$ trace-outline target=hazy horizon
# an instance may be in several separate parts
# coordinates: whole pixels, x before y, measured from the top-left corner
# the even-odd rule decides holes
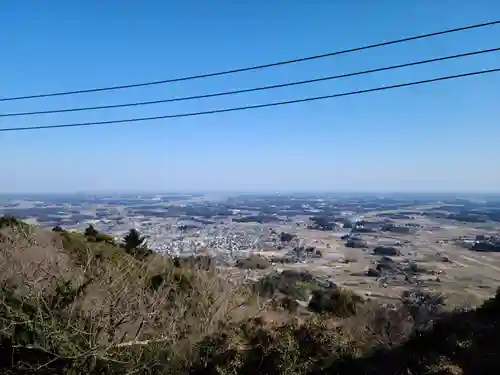
[[[75,191],[15,191],[17,192],[0,191],[0,196],[15,196],[20,195],[24,196],[51,195],[89,195],[93,194],[104,195],[169,195],[197,194],[204,195],[240,195],[251,194],[274,195],[326,195],[330,194],[343,195],[408,195],[423,196],[430,195],[459,197],[462,196],[473,196],[477,195],[492,196],[500,196],[500,190],[494,191],[468,191],[424,190],[420,191],[388,190],[353,190],[349,191],[343,190],[248,190],[201,190],[189,189],[187,190],[97,190]]]

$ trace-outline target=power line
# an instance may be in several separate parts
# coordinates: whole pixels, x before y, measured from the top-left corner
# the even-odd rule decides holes
[[[470,72],[461,74],[439,77],[430,79],[374,88],[341,93],[323,96],[311,97],[300,99],[270,103],[246,106],[212,110],[208,111],[192,112],[168,115],[157,116],[105,121],[93,122],[75,123],[52,125],[47,125],[13,128],[0,128],[0,132],[49,129],[76,127],[111,124],[138,122],[155,120],[199,116],[220,113],[240,111],[254,109],[270,107],[321,100],[381,91],[398,88],[418,85],[466,77],[486,74],[496,72],[500,72],[500,68]]]
[[[500,47],[489,49],[476,51],[424,60],[402,64],[379,68],[332,76],[322,77],[314,79],[306,80],[253,88],[222,92],[213,93],[200,95],[159,100],[138,102],[110,105],[75,108],[59,109],[39,111],[24,112],[0,114],[0,117],[11,117],[61,113],[119,108],[139,106],[182,101],[232,95],[273,89],[294,86],[344,78],[397,69],[430,63],[448,60],[500,51]]]
[[[308,61],[360,51],[421,39],[468,30],[500,24],[500,20],[477,24],[425,34],[384,42],[332,52],[306,57],[260,65],[197,75],[162,80],[132,84],[105,87],[70,91],[20,96],[14,97],[0,98],[0,101],[8,101],[49,97],[77,94],[115,90],[164,84],[225,75],[285,65]]]

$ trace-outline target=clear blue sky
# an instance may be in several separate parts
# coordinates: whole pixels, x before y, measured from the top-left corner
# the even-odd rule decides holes
[[[0,133],[0,192],[45,192],[99,190],[128,191],[230,190],[417,191],[500,191],[500,72],[486,76],[310,103],[232,113],[132,124],[22,132]],[[60,0],[40,1],[5,0],[0,2],[0,93],[1,97],[132,83],[222,70],[317,54],[449,28],[500,19],[499,0],[341,1],[326,0],[180,1],[64,1]],[[210,79],[103,93],[0,103],[0,113],[141,101],[237,89],[337,74],[469,51],[500,46],[500,25],[487,28],[293,65]],[[204,100],[123,109],[0,119],[0,127],[58,124],[166,114],[254,104],[341,92],[490,68],[500,68],[500,52],[453,61],[306,86]]]

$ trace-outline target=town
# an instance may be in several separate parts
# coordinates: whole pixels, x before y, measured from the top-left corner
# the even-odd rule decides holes
[[[463,197],[394,194],[385,196],[362,194],[162,194],[109,196],[87,195],[3,196],[0,212],[48,228],[59,226],[67,230],[83,231],[90,223],[100,231],[120,238],[133,227],[147,238],[149,248],[157,252],[183,257],[205,255],[235,276],[244,272],[245,277],[258,280],[273,270],[305,270],[327,281],[346,286],[366,296],[384,299],[399,298],[401,292],[418,286],[446,292],[451,298],[467,299],[474,305],[490,295],[500,280],[500,202],[497,197]],[[241,260],[257,256],[269,262],[269,267],[249,267],[243,271],[237,266]]]

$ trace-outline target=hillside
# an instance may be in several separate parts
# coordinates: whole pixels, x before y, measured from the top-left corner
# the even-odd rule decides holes
[[[0,361],[1,373],[14,374],[308,374],[479,374],[500,373],[500,356],[494,356],[500,344],[500,293],[475,309],[447,305],[442,297],[419,290],[403,295],[399,303],[389,306],[366,300],[334,285],[320,285],[306,273],[272,274],[257,282],[236,281],[225,277],[225,269],[217,269],[207,258],[175,259],[152,253],[144,246],[139,236],[125,245],[104,234],[96,232],[73,233],[57,227],[52,231],[43,230],[5,216],[0,221]]]

